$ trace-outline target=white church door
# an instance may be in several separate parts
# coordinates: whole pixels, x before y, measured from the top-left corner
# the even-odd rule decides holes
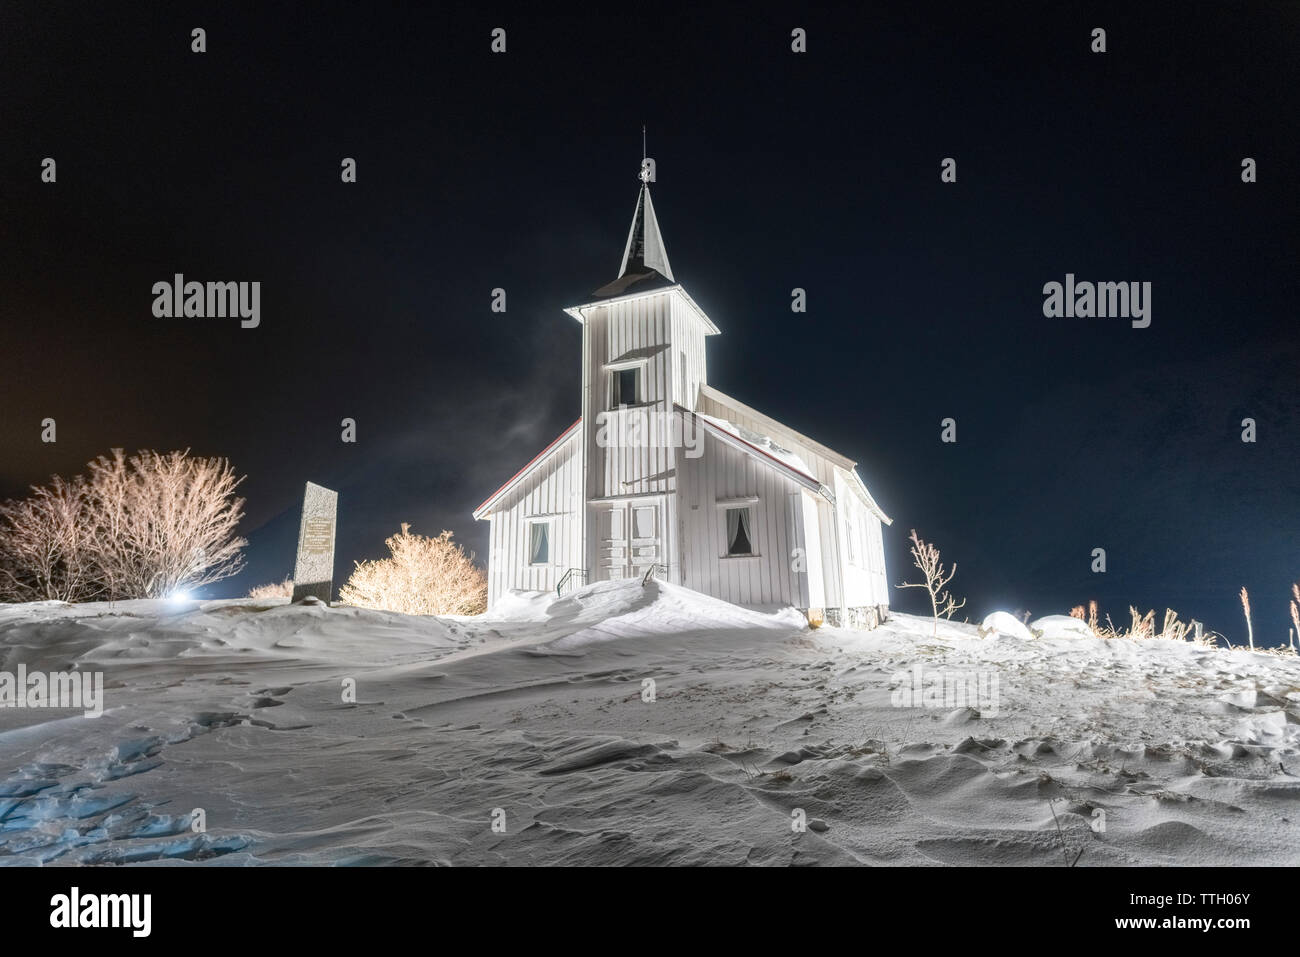
[[[643,576],[651,565],[663,564],[663,524],[662,501],[658,499],[646,499],[602,505],[597,507],[597,564],[595,580],[609,580]]]

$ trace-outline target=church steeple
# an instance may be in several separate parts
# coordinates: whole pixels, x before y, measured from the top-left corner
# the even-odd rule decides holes
[[[639,177],[642,183],[619,274],[620,279],[630,271],[641,273],[651,269],[670,281],[675,281],[671,269],[650,194],[649,187],[651,165],[648,160],[644,160]]]
[[[592,294],[597,299],[613,298],[673,286],[676,282],[671,269],[649,189],[649,183],[652,177],[653,160],[644,159],[639,176],[642,184],[617,278],[603,286]]]

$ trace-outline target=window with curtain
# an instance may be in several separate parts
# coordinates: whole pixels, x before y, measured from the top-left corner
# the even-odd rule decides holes
[[[727,556],[754,555],[752,543],[751,522],[751,510],[748,506],[726,509],[727,547]]]
[[[530,540],[529,560],[532,565],[549,564],[549,530],[550,524],[546,522],[532,522],[530,526]]]

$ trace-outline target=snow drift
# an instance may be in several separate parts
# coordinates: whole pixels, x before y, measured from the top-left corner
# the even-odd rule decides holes
[[[99,719],[51,709],[0,708],[0,863],[359,864],[808,864],[1060,864],[1082,850],[1078,865],[1295,864],[1300,856],[1297,765],[1300,665],[1293,659],[1165,641],[1109,641],[1060,633],[981,640],[978,628],[944,621],[934,639],[931,621],[897,614],[878,631],[809,630],[796,613],[747,611],[662,582],[597,583],[563,598],[515,596],[489,616],[436,618],[254,601],[0,606],[0,670],[73,668],[104,673],[106,708]]]

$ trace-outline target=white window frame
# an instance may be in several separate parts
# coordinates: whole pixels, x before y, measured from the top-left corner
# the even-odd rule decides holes
[[[606,399],[605,406],[610,411],[647,405],[648,359],[638,359],[605,364]],[[624,371],[636,371],[636,401],[631,403],[622,401],[618,405],[614,405],[614,388],[615,376]]]
[[[722,525],[723,537],[722,559],[747,559],[760,557],[755,535],[755,505],[758,499],[746,499],[719,501],[717,506],[724,508]],[[750,549],[749,553],[732,553],[727,526],[727,514],[733,510],[742,510],[748,514],[747,527],[747,535]]]
[[[525,563],[527,567],[541,568],[554,565],[554,522],[550,519],[528,519],[526,523],[528,530]],[[533,527],[539,525],[546,526],[546,540],[547,550],[546,561],[533,561]]]

